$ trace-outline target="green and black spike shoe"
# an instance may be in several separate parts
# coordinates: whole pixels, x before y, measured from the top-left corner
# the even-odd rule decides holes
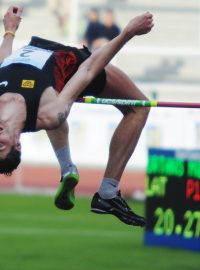
[[[75,200],[74,191],[76,185],[78,184],[79,180],[79,176],[77,168],[74,165],[69,167],[69,171],[65,174],[63,175],[61,179],[61,183],[56,193],[55,198],[55,204],[57,208],[64,210],[69,210],[74,207]]]

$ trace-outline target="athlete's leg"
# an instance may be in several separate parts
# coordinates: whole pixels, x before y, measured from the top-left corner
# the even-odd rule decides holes
[[[126,165],[134,150],[146,121],[149,112],[148,108],[131,107],[127,106],[122,106],[117,108],[123,113],[123,117],[114,133],[110,144],[109,157],[103,180],[99,190],[94,196],[91,205],[91,211],[102,214],[113,214],[126,224],[138,226],[144,226],[145,222],[144,218],[134,213],[122,198],[118,190],[118,185]],[[104,90],[98,97],[111,98],[134,99],[145,100],[147,99],[130,79],[121,71],[115,67],[110,65],[106,68],[107,78],[106,86]]]
[[[61,174],[64,174],[67,169],[67,167],[71,166],[73,164],[72,161],[70,152],[68,136],[69,134],[69,128],[67,122],[64,122],[63,124],[56,129],[52,130],[47,130],[46,132],[50,141],[54,151],[59,163],[61,170]]]
[[[58,208],[66,210],[71,209],[74,205],[75,198],[74,197],[74,189],[77,184],[79,180],[79,176],[76,167],[73,163],[71,158],[68,138],[69,130],[67,122],[64,122],[59,128],[52,130],[47,131],[47,134],[49,138],[55,153],[60,165],[61,171],[61,183],[56,194],[55,199],[55,204]]]
[[[123,113],[123,117],[120,123],[115,131],[111,141],[110,147],[109,158],[107,166],[105,172],[105,177],[113,178],[119,181],[125,168],[125,167],[135,148],[149,113],[149,108],[141,107],[143,108],[136,107],[122,106],[117,108]],[[114,98],[146,100],[147,98],[129,78],[121,71],[117,68],[113,66],[109,65],[106,70],[107,72],[107,82],[104,90],[99,97]]]

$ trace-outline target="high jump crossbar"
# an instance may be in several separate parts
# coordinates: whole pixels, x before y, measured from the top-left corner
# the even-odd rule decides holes
[[[125,106],[144,107],[162,107],[181,108],[200,108],[200,103],[186,102],[170,102],[150,100],[140,100],[122,99],[118,99],[102,98],[88,97],[78,98],[77,102],[81,103],[94,104],[114,105]]]

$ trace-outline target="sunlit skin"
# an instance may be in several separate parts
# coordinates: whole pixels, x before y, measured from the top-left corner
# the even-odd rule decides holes
[[[10,151],[12,147],[19,151],[21,150],[20,141],[19,142],[21,130],[23,128],[24,122],[26,118],[26,110],[24,98],[17,94],[6,93],[0,97],[0,116],[1,114],[0,121],[0,158],[5,158]]]
[[[14,143],[14,141],[12,137],[7,135],[9,134],[8,133],[7,128],[3,127],[3,125],[1,125],[0,130],[0,158],[5,158],[10,151],[12,146]]]
[[[21,151],[21,145],[19,140],[19,136],[14,136],[14,134],[12,134],[9,136],[10,133],[8,132],[6,128],[4,129],[0,129],[0,159],[4,159],[8,154],[11,150],[12,147],[14,146],[14,147],[17,151]]]

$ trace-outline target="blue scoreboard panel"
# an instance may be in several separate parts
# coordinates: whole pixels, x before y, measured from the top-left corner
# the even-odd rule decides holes
[[[174,247],[193,250],[200,251],[200,150],[175,150],[155,149],[149,149],[147,170],[146,205],[146,212],[147,224],[145,232],[145,245],[156,245]]]

